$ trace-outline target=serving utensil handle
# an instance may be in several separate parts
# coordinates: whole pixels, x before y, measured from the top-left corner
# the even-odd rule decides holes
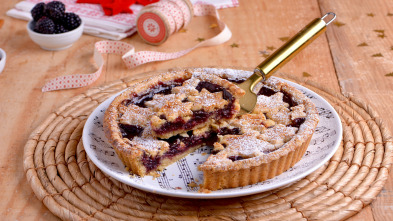
[[[254,73],[254,79],[257,79],[251,87],[255,86],[255,84],[270,77],[275,71],[285,64],[304,48],[324,32],[326,28],[336,17],[335,13],[329,12],[320,18],[316,18],[278,49],[255,68]],[[333,16],[329,21],[325,22],[324,19],[329,15]]]

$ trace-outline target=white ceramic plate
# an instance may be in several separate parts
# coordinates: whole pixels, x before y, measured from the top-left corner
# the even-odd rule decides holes
[[[83,134],[83,142],[86,152],[95,165],[105,173],[113,178],[131,186],[142,190],[159,194],[187,198],[224,198],[249,195],[281,187],[296,181],[306,176],[316,170],[332,157],[336,151],[341,141],[342,135],[342,126],[338,115],[332,106],[320,96],[314,92],[293,82],[285,81],[301,91],[315,103],[320,115],[320,121],[313,136],[309,146],[304,156],[296,165],[277,177],[255,184],[242,187],[215,191],[208,193],[198,193],[199,187],[191,188],[188,184],[192,182],[199,184],[203,182],[203,173],[197,170],[197,166],[203,163],[209,155],[210,147],[202,147],[178,162],[171,165],[162,172],[160,177],[154,179],[150,175],[142,178],[138,176],[131,176],[117,156],[114,150],[107,141],[104,134],[102,125],[104,112],[116,95],[108,99],[99,105],[92,113],[89,117],[84,127]],[[247,76],[251,73],[243,71]]]

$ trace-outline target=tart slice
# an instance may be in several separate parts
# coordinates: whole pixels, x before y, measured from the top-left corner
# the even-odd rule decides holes
[[[130,88],[114,99],[105,114],[104,126],[108,139],[125,165],[134,173],[143,176],[149,174],[153,174],[158,170],[162,170],[167,166],[185,156],[202,145],[211,145],[217,140],[217,133],[213,130],[212,126],[231,119],[237,115],[240,109],[238,98],[243,95],[244,91],[231,82],[213,75],[200,73],[194,74],[184,71],[161,75],[140,83]]]

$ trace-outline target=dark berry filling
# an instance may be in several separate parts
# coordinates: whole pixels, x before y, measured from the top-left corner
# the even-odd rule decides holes
[[[213,143],[217,141],[217,134],[213,132],[208,132],[200,136],[195,136],[193,135],[189,137],[183,137],[178,135],[171,138],[167,141],[170,145],[170,147],[168,151],[163,155],[163,158],[171,158],[177,155],[186,151],[192,147],[205,144],[209,146],[213,145]]]
[[[145,153],[144,154],[142,157],[142,164],[146,167],[147,173],[152,170],[156,169],[160,163],[161,159],[161,157],[154,157],[150,156]]]
[[[146,167],[147,173],[151,171],[156,169],[160,164],[162,159],[168,158],[172,158],[188,150],[193,147],[200,145],[207,145],[212,146],[215,141],[216,143],[217,139],[217,133],[211,132],[207,132],[200,136],[194,136],[190,130],[188,133],[189,137],[183,137],[179,135],[174,136],[168,139],[163,140],[169,143],[169,150],[161,156],[153,157],[144,154],[142,158],[142,164]]]
[[[227,79],[228,81],[239,84],[244,82],[246,79]]]
[[[159,82],[161,83],[157,85],[153,88],[147,93],[131,99],[131,103],[136,105],[140,107],[146,107],[145,104],[145,102],[152,100],[154,95],[157,94],[165,94],[163,95],[169,94],[171,93],[171,89],[176,85],[173,84],[169,85]]]
[[[274,150],[263,150],[262,152],[265,154],[266,154],[276,151]]]
[[[240,128],[235,128],[229,129],[231,128],[223,127],[225,128],[220,128],[218,132],[218,135],[240,135],[242,134]]]
[[[120,131],[123,137],[128,138],[130,140],[131,140],[136,136],[141,136],[143,132],[144,128],[139,126],[134,125],[120,124],[119,125]]]
[[[224,88],[223,91],[223,99],[228,100],[233,100],[233,97],[231,93]]]
[[[293,120],[292,121],[292,122],[290,126],[299,128],[301,125],[302,124],[303,124],[306,119],[304,118],[297,118]]]
[[[228,119],[232,117],[235,113],[234,104],[232,99],[229,104],[228,104],[222,109],[217,110],[213,112],[195,111],[193,113],[193,117],[192,115],[191,119],[186,122],[180,117],[176,118],[174,121],[170,122],[169,121],[164,123],[161,127],[153,131],[155,132],[155,133],[159,135],[167,133],[172,131],[183,130],[190,130],[196,126],[196,125],[201,124],[205,122],[210,118],[208,117],[214,116],[214,119],[217,120],[224,119]]]
[[[209,113],[201,111],[194,111],[192,117],[189,121],[185,122],[181,117],[176,118],[174,121],[164,123],[159,129],[155,130],[154,131],[158,134],[163,134],[172,131],[180,130],[178,129],[190,130],[197,125],[207,121],[208,119],[213,113]]]
[[[154,130],[157,134],[163,134],[169,131],[175,131],[181,128],[183,128],[183,125],[185,125],[185,121],[180,117],[179,117],[174,120],[174,121],[170,122],[166,122],[159,128],[160,129]]]
[[[270,88],[265,86],[263,86],[258,93],[258,95],[263,95],[269,97],[276,93],[277,93],[277,92]]]
[[[241,156],[230,156],[227,158],[233,161],[236,161],[246,159]]]
[[[123,101],[123,105],[127,106],[131,104],[137,105],[137,106],[145,108],[145,102],[152,100],[154,95],[157,94],[162,94],[166,95],[171,93],[172,88],[178,86],[182,85],[182,84],[184,80],[182,79],[176,79],[175,81],[168,84],[161,82],[154,86],[146,93],[138,96],[139,95],[134,94],[132,98]]]
[[[278,93],[277,92],[270,88],[266,86],[261,86],[263,87],[259,90],[258,95],[263,95],[269,97],[276,93]],[[289,107],[292,107],[297,105],[298,104],[294,101],[293,100],[291,95],[284,91],[282,91],[283,95],[283,102],[285,102],[289,104]]]
[[[219,85],[204,81],[200,81],[202,82],[199,82],[196,88],[199,92],[204,88],[210,92],[213,93],[218,92],[224,90],[222,89],[224,88]]]
[[[289,104],[289,107],[292,107],[297,105],[297,103],[293,100],[291,95],[284,91],[282,93],[284,94],[283,99],[283,101]]]
[[[226,90],[226,89],[219,85],[204,81],[198,84],[196,88],[199,92],[204,88],[210,92],[210,93],[214,93],[222,91],[223,93],[223,99],[228,100],[232,100],[233,98],[232,94]]]
[[[202,111],[194,111],[191,120],[187,121],[184,125],[183,127],[185,130],[189,130],[196,126],[197,125],[206,122],[208,119],[212,114],[213,113],[209,113]]]

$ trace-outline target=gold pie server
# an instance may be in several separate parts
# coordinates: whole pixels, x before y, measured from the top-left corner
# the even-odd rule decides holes
[[[251,112],[254,108],[256,104],[257,100],[257,95],[253,91],[256,84],[261,81],[264,81],[270,77],[276,71],[290,60],[299,52],[324,32],[326,28],[336,17],[335,13],[329,12],[320,18],[316,18],[272,54],[268,57],[260,64],[255,68],[253,74],[241,84],[237,85],[247,92],[240,100],[241,114]],[[324,19],[331,14],[332,17],[329,21],[325,22]]]

